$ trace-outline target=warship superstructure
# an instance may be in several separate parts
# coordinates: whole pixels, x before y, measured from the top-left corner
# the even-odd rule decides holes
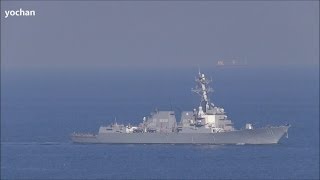
[[[183,111],[181,115],[181,120],[177,123],[174,111],[155,111],[148,117],[143,117],[142,122],[137,126],[119,124],[115,123],[108,126],[101,126],[99,129],[98,134],[93,134],[73,133],[71,136],[72,141],[76,143],[105,143],[142,144],[150,144],[154,143],[163,144],[244,144],[276,144],[284,135],[288,135],[289,124],[280,126],[271,126],[259,128],[254,128],[252,124],[246,124],[244,129],[235,129],[231,120],[227,116],[223,108],[214,105],[209,98],[209,94],[213,91],[209,84],[211,80],[207,79],[206,76],[199,71],[199,75],[196,79],[197,87],[191,90],[201,96],[199,107],[190,111]]]

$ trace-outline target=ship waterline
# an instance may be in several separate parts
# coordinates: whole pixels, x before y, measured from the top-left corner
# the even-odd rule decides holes
[[[223,108],[214,105],[210,100],[209,93],[214,91],[208,85],[211,81],[206,78],[199,70],[199,75],[196,79],[197,87],[191,90],[201,96],[200,104],[198,108],[191,111],[183,111],[181,114],[181,120],[177,123],[174,111],[153,111],[149,117],[143,117],[143,122],[136,126],[126,125],[116,123],[106,126],[101,126],[99,129],[98,134],[93,134],[73,133],[71,136],[72,141],[76,143],[101,143],[124,144],[277,144],[284,135],[288,135],[288,130],[291,125],[273,126],[254,128],[252,124],[248,123],[246,124],[244,129],[237,130],[233,127],[233,123],[227,116]]]
[[[89,135],[85,136],[81,134],[72,134],[72,141],[76,143],[94,143],[98,144],[102,143],[123,144],[277,144],[281,138],[285,136],[288,132],[290,125],[285,126],[274,127],[251,129],[237,130],[229,132],[205,133],[132,133],[134,134],[122,133],[117,134],[115,133],[105,133],[94,135]]]

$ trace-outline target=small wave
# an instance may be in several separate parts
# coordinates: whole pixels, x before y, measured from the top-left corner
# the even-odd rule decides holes
[[[1,142],[1,145],[60,145],[69,144],[71,143],[65,142]]]
[[[236,143],[236,145],[245,145],[245,143]]]

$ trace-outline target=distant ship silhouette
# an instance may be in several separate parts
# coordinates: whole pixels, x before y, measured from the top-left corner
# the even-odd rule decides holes
[[[232,60],[218,60],[216,64],[217,67],[246,67],[248,64],[246,59],[243,61],[238,60],[234,59],[230,59]]]

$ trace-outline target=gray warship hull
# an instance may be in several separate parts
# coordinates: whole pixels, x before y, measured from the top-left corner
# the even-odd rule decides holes
[[[281,138],[288,133],[288,128],[291,126],[280,126],[276,127],[269,127],[253,129],[247,129],[231,131],[224,132],[210,133],[178,133],[180,132],[172,133],[129,133],[131,134],[123,133],[103,133],[95,135],[85,135],[75,134],[71,136],[72,141],[76,143],[90,143],[131,144],[274,144],[278,143]]]
[[[197,84],[196,88],[191,90],[201,96],[200,103],[198,109],[193,109],[193,111],[182,111],[180,122],[176,121],[175,111],[160,111],[156,110],[147,117],[143,117],[142,122],[136,126],[127,125],[115,123],[107,126],[100,126],[99,130],[97,135],[89,134],[83,134],[73,133],[71,136],[72,141],[76,143],[101,143],[124,144],[276,144],[286,134],[288,134],[289,125],[273,127],[254,128],[252,124],[248,122],[245,126],[245,129],[236,130],[233,126],[232,121],[228,118],[224,109],[213,104],[210,100],[208,94],[214,91],[208,85],[211,81],[206,78],[204,74],[201,74],[199,69],[199,76],[195,80]]]

